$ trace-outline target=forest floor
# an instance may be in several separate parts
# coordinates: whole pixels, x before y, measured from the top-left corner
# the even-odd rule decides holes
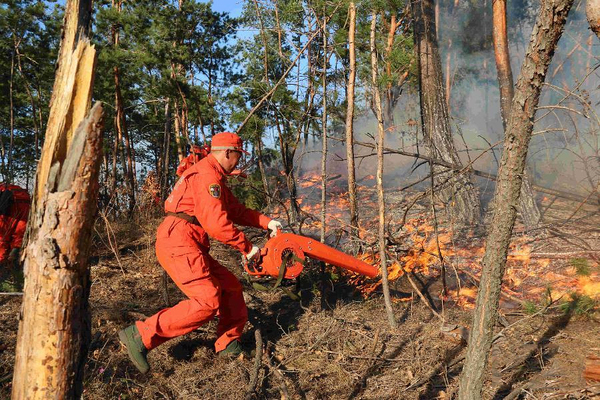
[[[279,399],[447,399],[455,397],[466,348],[465,338],[472,319],[472,303],[451,298],[440,301],[441,281],[439,273],[414,272],[410,274],[428,300],[445,317],[443,323],[403,277],[391,283],[394,312],[399,326],[395,329],[390,328],[380,288],[365,298],[344,276],[329,273],[324,280],[317,265],[307,267],[301,278],[287,288],[300,294],[301,300],[293,300],[281,290],[258,291],[242,277],[239,253],[219,243],[213,243],[211,254],[235,273],[244,284],[250,319],[242,341],[245,348],[252,350],[255,346],[255,328],[260,330],[266,351],[261,361],[254,398]],[[163,272],[154,254],[154,236],[161,219],[146,217],[134,223],[113,223],[114,236],[108,241],[106,226],[101,220],[97,223],[91,265],[91,289],[92,337],[85,372],[83,399],[246,399],[248,382],[255,369],[253,356],[232,360],[221,359],[214,354],[215,322],[211,323],[189,334],[166,343],[149,353],[150,373],[142,376],[131,364],[117,338],[119,330],[180,300],[183,296],[172,282],[168,282],[168,301],[164,291]],[[548,286],[539,289],[537,298],[518,299],[525,289],[509,291],[504,300],[484,386],[484,399],[583,399],[600,398],[600,382],[586,381],[582,375],[587,355],[600,355],[600,328],[598,306],[586,296],[575,297],[555,295]],[[551,235],[536,245],[550,261],[542,265],[554,272],[567,271],[573,285],[581,283],[571,270],[582,267],[588,284],[595,284],[600,273],[595,249],[599,249],[598,215],[573,221],[570,227],[563,226],[560,235]],[[0,399],[9,398],[21,296],[0,296]],[[575,243],[568,245],[563,236],[569,237],[569,229],[584,233],[587,243],[595,243],[591,250],[574,259],[570,254],[582,248]],[[247,230],[257,242],[262,232]],[[456,286],[454,274],[449,272],[449,286]]]

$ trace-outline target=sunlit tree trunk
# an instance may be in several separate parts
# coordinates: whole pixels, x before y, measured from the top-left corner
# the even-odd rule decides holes
[[[507,32],[506,7],[506,0],[495,0],[492,5],[493,11],[493,32],[494,50],[498,76],[500,97],[501,113],[504,128],[506,131],[506,125],[510,115],[510,109],[514,93],[512,69],[511,70],[509,51]],[[541,213],[535,201],[535,195],[532,189],[527,170],[525,168],[519,204],[520,213],[524,224],[527,230],[532,230],[538,226],[541,218]]]
[[[328,149],[327,130],[327,80],[328,58],[327,27],[327,23],[324,12],[323,27],[323,61],[322,84],[323,97],[322,100],[322,148],[321,171],[321,222],[320,239],[323,244],[325,242],[327,203],[327,153]]]
[[[117,135],[119,138],[119,144],[123,145],[123,149],[126,154],[126,163],[123,163],[124,168],[123,172],[125,177],[129,195],[129,212],[132,213],[135,205],[135,184],[133,167],[134,163],[132,154],[130,141],[128,132],[120,83],[120,74],[118,65],[113,66],[113,73],[115,88],[115,124]],[[112,26],[113,45],[115,49],[119,46],[120,35],[117,25]],[[113,1],[112,5],[119,14],[121,11],[122,1]],[[121,137],[124,141],[124,146],[120,139]]]
[[[370,44],[371,60],[372,92],[375,112],[378,123],[377,150],[377,157],[378,161],[376,177],[377,186],[379,219],[378,239],[379,241],[379,252],[381,264],[382,285],[387,315],[390,326],[394,328],[397,326],[393,311],[389,289],[385,235],[385,203],[383,183],[384,141],[385,133],[381,100],[378,78],[378,64],[375,37],[377,14],[373,10],[370,33]]]
[[[440,159],[455,165],[461,165],[452,137],[445,94],[444,83],[437,41],[435,34],[434,7],[433,0],[424,0],[412,3],[415,44],[419,69],[421,116],[424,136],[432,158]],[[442,184],[449,180],[451,184],[448,188],[442,189],[439,193],[453,219],[463,226],[471,226],[478,223],[480,219],[480,205],[477,192],[469,176],[464,174],[452,177],[452,172],[444,167],[436,166],[433,171],[436,176],[436,184]]]
[[[8,160],[7,177],[6,181],[12,183],[13,179],[13,148],[14,142],[15,124],[14,101],[14,81],[15,59],[15,55],[13,50],[11,53],[11,65],[9,87],[9,96],[10,118],[10,131],[8,152]]]
[[[21,317],[17,342],[12,394],[12,399],[77,399],[82,394],[83,372],[90,340],[90,319],[88,301],[90,284],[88,264],[88,252],[98,193],[98,177],[102,145],[102,106],[97,103],[88,115],[92,91],[96,54],[87,37],[91,12],[91,1],[67,1],[64,26],[44,145],[37,172],[36,186],[28,228],[28,240],[24,254],[26,276]]]
[[[346,149],[348,177],[348,194],[350,210],[350,224],[353,230],[353,234],[359,235],[358,224],[357,197],[356,190],[355,164],[354,155],[354,145],[353,147],[354,137],[353,129],[354,121],[354,101],[355,91],[356,69],[355,40],[356,10],[354,2],[351,2],[349,6],[349,34],[348,38],[349,56],[349,72],[347,86],[347,102],[346,125]]]
[[[508,249],[514,225],[525,163],[534,123],[534,118],[544,80],[558,42],[562,34],[568,13],[574,0],[547,0],[542,2],[537,20],[533,29],[530,42],[516,87],[506,131],[503,151],[494,198],[495,207],[482,264],[483,268],[465,362],[460,381],[459,400],[480,399],[483,380],[497,318],[499,298]]]
[[[261,180],[268,204],[271,205],[271,197],[264,165],[263,158],[262,133],[257,130],[255,144],[256,142],[257,162],[261,176]],[[263,55],[264,76],[263,80],[268,85],[270,81],[268,75],[268,43],[259,7],[257,0],[254,0],[254,4],[257,17],[259,21],[264,50]]]
[[[385,57],[384,56],[385,64],[385,70],[388,77],[388,81],[386,85],[385,96],[384,119],[384,125],[386,129],[393,128],[394,124],[393,107],[394,109],[395,100],[392,91],[393,84],[391,78],[392,71],[391,66],[392,65],[391,54],[394,45],[395,33],[397,29],[396,15],[392,10],[389,26],[386,44]]]
[[[170,99],[166,98],[165,101],[165,107],[164,114],[165,122],[163,134],[162,152],[159,164],[159,177],[161,196],[162,199],[166,199],[169,188],[169,168],[170,156],[171,134],[171,116]]]

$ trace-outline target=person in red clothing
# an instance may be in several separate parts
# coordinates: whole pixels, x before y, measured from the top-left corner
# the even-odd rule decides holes
[[[5,209],[5,212],[0,214],[0,264],[14,261],[18,259],[19,251],[21,247],[26,228],[30,205],[30,196],[26,190],[16,185],[2,183],[0,186],[0,192],[7,190],[11,192],[10,196],[12,199]]]
[[[247,260],[259,254],[259,248],[251,243],[234,224],[270,229],[272,237],[281,228],[281,224],[258,212],[247,208],[238,201],[227,186],[227,175],[233,171],[244,152],[241,139],[234,133],[223,132],[213,136],[211,154],[183,172],[165,203],[166,217],[157,230],[156,253],[160,264],[188,298],[174,306],[160,311],[144,321],[139,321],[119,332],[119,338],[126,347],[129,357],[142,374],[148,372],[147,352],[170,339],[189,333],[218,316],[217,337],[214,348],[218,353],[236,355],[241,353],[240,338],[247,320],[247,310],[242,293],[242,286],[236,277],[209,254],[210,247],[209,236],[233,247],[241,252]]]
[[[196,145],[192,145],[190,150],[190,154],[181,161],[178,167],[176,172],[177,176],[181,176],[186,170],[207,156],[210,152],[210,146],[206,145],[202,146]]]

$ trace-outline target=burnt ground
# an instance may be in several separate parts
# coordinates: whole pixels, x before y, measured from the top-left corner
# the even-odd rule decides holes
[[[300,293],[301,300],[293,300],[282,291],[258,291],[243,278],[251,318],[242,342],[249,351],[255,347],[254,328],[260,329],[266,352],[261,361],[255,398],[327,399],[448,399],[455,397],[465,352],[464,327],[470,326],[472,311],[449,302],[443,303],[444,325],[430,310],[403,277],[392,283],[393,307],[398,323],[397,330],[389,327],[381,292],[375,292],[365,299],[342,277],[332,274],[322,277],[318,266],[308,266],[300,280],[287,288]],[[108,241],[104,223],[98,223],[91,263],[92,286],[90,300],[92,316],[92,339],[86,367],[83,399],[243,399],[254,368],[253,357],[226,361],[216,356],[212,346],[216,337],[214,322],[192,333],[164,344],[149,354],[152,371],[144,377],[132,366],[117,339],[118,330],[167,306],[162,271],[154,255],[154,235],[159,219],[148,218],[136,223],[110,225],[115,232],[114,240]],[[600,328],[598,309],[563,299],[550,304],[542,302],[504,309],[491,355],[484,391],[484,399],[520,398],[525,399],[583,399],[600,398],[600,383],[585,381],[582,376],[586,356],[600,353]],[[0,398],[9,398],[20,303],[20,296],[0,296]],[[212,255],[241,277],[239,253],[218,243],[213,243]],[[415,280],[438,309],[442,311],[442,305],[434,294],[440,292],[439,277],[414,274]],[[168,282],[168,301],[173,304],[183,297],[173,283]],[[566,251],[565,245],[552,242],[557,236],[551,236],[543,251]],[[118,248],[118,258],[110,249],[112,245]]]

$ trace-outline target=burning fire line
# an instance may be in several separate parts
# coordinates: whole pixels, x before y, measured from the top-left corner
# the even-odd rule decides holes
[[[600,270],[596,267],[586,276],[579,276],[575,268],[557,266],[546,258],[532,258],[531,247],[526,243],[529,238],[522,236],[514,239],[507,259],[505,276],[502,290],[506,298],[516,301],[538,301],[550,290],[554,299],[569,293],[574,292],[594,298],[600,298]],[[426,221],[424,217],[409,219],[402,227],[395,226],[397,235],[407,248],[394,250],[388,267],[388,278],[390,282],[396,281],[405,274],[413,272],[429,277],[437,277],[440,273],[440,265],[434,227]],[[452,242],[452,232],[440,228],[438,234],[441,254],[451,275],[458,274],[462,281],[478,281],[481,274],[481,262],[485,251],[484,242],[480,238],[467,245],[459,245]],[[332,193],[327,204],[326,223],[330,229],[341,226],[349,226],[347,193]],[[463,307],[470,308],[474,307],[477,289],[474,285],[451,288],[446,299],[451,300]],[[344,272],[348,280],[365,298],[373,295],[381,286],[381,280],[375,280]],[[315,204],[309,204],[305,197],[300,197],[298,202],[302,210],[315,218],[305,225],[306,229],[320,230],[320,205],[315,199]],[[362,215],[361,238],[369,243],[376,243],[375,233],[376,217],[370,218]],[[374,266],[381,267],[377,248],[356,257]],[[314,175],[302,180],[300,184],[301,188],[313,188],[321,183],[321,177]],[[359,201],[364,210],[377,210],[374,201]],[[362,186],[361,193],[371,199],[370,193],[373,189]],[[401,298],[394,301],[406,301],[412,298]],[[278,211],[282,215],[286,214],[282,209]],[[289,207],[289,199],[285,206]]]

